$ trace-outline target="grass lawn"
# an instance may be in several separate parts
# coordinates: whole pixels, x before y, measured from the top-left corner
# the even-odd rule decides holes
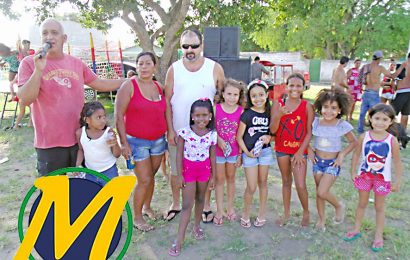
[[[386,200],[386,225],[384,234],[385,244],[383,252],[375,253],[370,250],[374,235],[375,224],[373,202],[369,204],[363,224],[363,237],[354,242],[344,242],[341,237],[353,226],[355,210],[358,199],[358,194],[350,179],[351,153],[345,160],[341,174],[331,190],[346,204],[346,221],[340,225],[333,225],[334,209],[327,204],[326,213],[328,218],[326,232],[318,232],[313,228],[316,220],[315,187],[310,164],[308,166],[308,174],[307,178],[309,197],[309,206],[311,214],[311,225],[305,229],[299,226],[302,210],[295,189],[292,194],[292,217],[289,224],[284,227],[275,226],[274,221],[283,211],[281,195],[281,179],[277,164],[271,167],[268,180],[269,190],[267,224],[262,228],[243,229],[238,222],[230,223],[226,221],[222,227],[217,227],[211,224],[202,225],[206,233],[206,240],[197,241],[190,237],[191,223],[188,230],[180,259],[271,259],[275,258],[294,259],[410,259],[410,189],[410,178],[407,174],[410,169],[410,149],[400,151],[404,169],[400,192],[390,194]],[[11,259],[19,246],[17,230],[17,217],[22,200],[37,176],[35,167],[36,157],[33,146],[33,129],[24,127],[17,130],[0,131],[0,158],[9,157],[8,161],[0,165],[0,259]],[[150,222],[155,226],[155,231],[144,233],[134,230],[131,244],[124,259],[168,259],[168,249],[177,232],[179,217],[170,223],[160,220]],[[158,215],[159,220],[163,212],[167,210],[171,200],[169,186],[160,172],[156,176],[156,187],[152,204]],[[245,184],[243,168],[237,169],[235,207],[239,216],[243,205],[243,195]],[[317,92],[323,86],[312,86],[303,96],[312,102]],[[107,97],[101,99],[110,115],[110,121],[113,125],[113,106]],[[125,168],[125,162],[121,157],[117,162],[121,175],[133,174]],[[254,208],[252,218],[256,217],[258,205],[258,192],[254,198]],[[357,128],[358,108],[357,104],[353,124]],[[9,116],[2,127],[10,124]],[[28,122],[26,117],[22,123]],[[214,198],[212,204],[216,208]],[[124,242],[124,237],[120,243]]]

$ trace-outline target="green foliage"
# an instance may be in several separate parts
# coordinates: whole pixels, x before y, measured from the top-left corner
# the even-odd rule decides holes
[[[409,16],[410,12],[408,2],[403,0],[376,1],[364,0],[301,0],[295,1],[281,0],[274,4],[268,14],[269,20],[267,27],[260,31],[255,31],[252,35],[256,43],[272,51],[301,50],[310,58],[323,58],[336,59],[342,55],[353,57],[357,56],[365,58],[376,49],[381,49],[394,56],[401,56],[405,54],[407,47],[410,24]]]

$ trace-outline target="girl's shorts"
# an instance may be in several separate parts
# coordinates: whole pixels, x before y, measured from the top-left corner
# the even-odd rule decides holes
[[[209,158],[204,161],[191,161],[184,158],[183,159],[183,172],[182,174],[184,178],[185,182],[205,182],[209,181],[210,176],[211,172],[211,167],[210,160]]]
[[[275,154],[276,152],[276,156],[277,158],[281,157],[288,156],[291,158],[294,157],[294,154],[290,154],[276,151]],[[305,158],[307,158],[307,154],[303,154],[303,158],[307,159]]]
[[[142,139],[127,135],[127,139],[131,149],[132,153],[133,159],[138,162],[147,159],[151,156],[158,156],[164,154],[166,147],[167,143],[165,139],[165,135],[164,135],[156,140],[150,140]]]
[[[391,183],[383,180],[376,177],[370,177],[367,175],[360,175],[355,178],[354,182],[354,186],[359,190],[369,192],[373,190],[375,194],[380,196],[384,196],[390,193],[391,191]]]
[[[274,157],[273,156],[273,152],[271,147],[267,147],[267,148],[262,149],[261,155],[258,157],[254,158],[248,157],[244,152],[242,155],[243,163],[243,167],[245,168],[250,167],[254,167],[260,165],[272,165],[275,161]]]
[[[221,156],[216,156],[216,163],[219,164],[223,164],[228,163],[235,164],[237,160],[237,156],[231,156],[227,157]]]
[[[110,180],[118,176],[118,170],[116,164],[115,164],[106,170],[101,172],[101,174],[102,174],[109,178]],[[96,176],[90,174],[86,174],[85,177],[85,179],[90,180],[98,184],[103,187],[104,186],[106,185],[106,181]]]
[[[336,158],[334,159],[323,159],[316,155],[315,156],[315,157],[317,161],[314,165],[313,163],[313,173],[316,174],[324,173],[325,174],[330,174],[336,177],[338,177],[340,174],[340,167],[336,167],[332,166]]]

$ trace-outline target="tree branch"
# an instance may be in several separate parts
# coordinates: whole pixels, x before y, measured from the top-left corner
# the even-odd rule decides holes
[[[148,50],[153,51],[153,44],[151,43],[149,35],[145,27],[145,22],[139,11],[139,10],[134,11],[130,11],[128,8],[124,8],[123,13],[121,16],[122,21],[123,20],[133,29],[137,36],[140,42],[141,47],[145,50]],[[128,14],[132,13],[134,17],[135,21],[130,18]]]
[[[152,0],[144,0],[144,3],[148,5],[150,7],[158,14],[161,19],[164,25],[165,24],[169,24],[170,18],[169,16],[161,6],[157,3]]]
[[[166,26],[164,25],[157,30],[151,35],[150,40],[153,44],[155,40],[155,39],[163,33],[165,32]]]

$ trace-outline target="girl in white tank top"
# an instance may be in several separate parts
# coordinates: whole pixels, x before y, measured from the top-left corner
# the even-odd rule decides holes
[[[81,113],[80,123],[82,127],[77,130],[76,134],[79,146],[77,157],[76,166],[82,166],[83,160],[86,167],[99,172],[111,179],[116,176],[118,176],[118,171],[116,165],[116,160],[121,154],[121,149],[118,144],[115,132],[111,128],[107,126],[106,112],[102,104],[96,100],[85,104]],[[103,185],[106,183],[95,176],[86,174],[86,178],[94,181]]]

